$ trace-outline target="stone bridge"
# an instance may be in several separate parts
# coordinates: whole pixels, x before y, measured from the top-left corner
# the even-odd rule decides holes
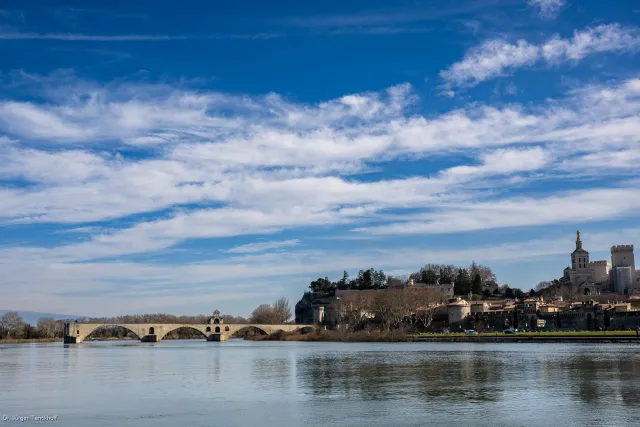
[[[94,331],[102,327],[118,326],[126,329],[134,334],[143,342],[160,342],[167,334],[180,328],[189,328],[199,332],[209,341],[224,341],[237,332],[245,328],[255,328],[268,335],[270,335],[278,331],[292,332],[299,330],[307,331],[315,329],[315,325],[285,324],[265,325],[267,324],[223,324],[221,321],[215,322],[216,318],[213,322],[202,324],[164,324],[160,323],[136,324],[90,323],[69,322],[64,324],[64,343],[70,344],[81,343]]]

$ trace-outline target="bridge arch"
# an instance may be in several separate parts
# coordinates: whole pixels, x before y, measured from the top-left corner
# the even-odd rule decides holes
[[[80,335],[81,341],[83,341],[91,336],[95,332],[101,329],[112,329],[115,327],[123,329],[132,334],[138,339],[142,339],[139,333],[140,332],[121,324],[100,324],[95,327],[91,329],[88,332],[83,330],[81,334],[81,329],[77,330],[78,335]]]
[[[198,332],[202,337],[206,339],[207,337],[206,333],[199,329],[193,325],[183,324],[185,325],[176,325],[172,328],[165,331],[163,330],[161,335],[158,336],[158,341],[162,340],[165,337],[170,333],[179,329],[180,329],[184,328],[193,330]]]
[[[266,335],[270,335],[270,332],[257,325],[248,324],[240,327],[232,331],[232,335],[236,336],[237,335],[242,336],[246,334],[251,331],[259,331],[261,334]]]

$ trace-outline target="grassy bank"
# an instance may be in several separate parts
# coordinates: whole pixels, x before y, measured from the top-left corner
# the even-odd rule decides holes
[[[517,335],[505,334],[501,332],[492,332],[480,333],[475,336],[486,337],[561,337],[593,337],[604,338],[613,336],[636,337],[636,331],[562,331],[552,332],[544,331],[542,332],[519,332]],[[425,333],[412,335],[410,337],[423,338],[440,338],[463,337],[474,337],[463,333]]]
[[[3,339],[0,339],[0,344],[7,344],[30,343],[37,343],[42,342],[40,343],[53,342],[63,342],[62,338],[34,338],[30,339],[16,338],[7,338]]]

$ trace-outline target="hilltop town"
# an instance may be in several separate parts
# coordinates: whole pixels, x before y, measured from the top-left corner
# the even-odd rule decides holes
[[[321,278],[311,282],[310,289],[295,306],[296,323],[315,323],[330,328],[356,331],[365,329],[390,330],[395,329],[444,332],[471,329],[479,331],[501,331],[506,329],[543,330],[609,330],[634,329],[640,326],[640,271],[635,269],[634,245],[617,245],[610,248],[612,260],[590,260],[589,252],[585,250],[578,230],[575,249],[570,256],[571,265],[565,268],[561,277],[547,282],[541,282],[527,293],[505,285],[499,286],[491,268],[474,263],[468,268],[445,265],[428,264],[407,278],[386,277],[383,272],[372,269],[360,271],[356,279],[350,280],[347,273],[337,283]]]

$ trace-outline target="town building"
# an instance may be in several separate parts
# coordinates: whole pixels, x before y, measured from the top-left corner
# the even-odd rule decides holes
[[[586,295],[596,295],[602,292],[613,292],[621,294],[630,294],[635,287],[640,285],[640,271],[636,270],[633,245],[619,245],[611,247],[611,262],[604,260],[591,261],[589,252],[583,248],[580,232],[577,230],[576,247],[571,256],[571,266],[564,268],[562,281],[568,282],[582,291]]]

